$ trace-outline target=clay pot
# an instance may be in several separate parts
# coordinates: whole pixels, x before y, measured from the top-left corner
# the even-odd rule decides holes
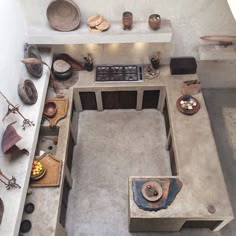
[[[131,30],[133,23],[133,14],[130,12],[124,12],[123,15],[122,21],[123,25],[123,29],[126,30]]]
[[[160,15],[156,14],[153,14],[149,16],[149,26],[154,30],[156,30],[160,28],[161,23],[161,19]]]

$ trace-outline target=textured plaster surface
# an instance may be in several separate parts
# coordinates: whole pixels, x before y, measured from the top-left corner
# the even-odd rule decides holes
[[[117,21],[121,21],[123,11],[129,11],[133,12],[135,22],[136,21],[147,21],[150,14],[154,13],[158,13],[164,18],[170,19],[172,23],[174,34],[173,42],[175,46],[175,50],[174,55],[178,56],[189,55],[197,56],[199,37],[206,34],[235,34],[236,32],[235,22],[226,0],[217,0],[213,1],[209,0],[200,0],[196,1],[192,0],[179,0],[178,2],[174,0],[162,0],[158,1],[152,0],[145,0],[137,1],[133,0],[127,1],[123,0],[117,1],[91,0],[83,1],[75,0],[80,9],[82,22],[86,22],[88,17],[95,14],[101,14],[109,20]],[[36,5],[35,1],[27,0],[23,0],[28,25],[31,26],[43,24],[47,24],[46,11],[49,1],[47,0],[38,0]]]

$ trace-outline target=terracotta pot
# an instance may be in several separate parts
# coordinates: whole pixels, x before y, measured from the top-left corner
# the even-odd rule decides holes
[[[160,15],[156,14],[153,14],[149,16],[149,26],[154,30],[156,30],[160,28],[161,23],[161,19]]]
[[[122,21],[123,25],[123,29],[125,30],[129,29],[127,30],[131,30],[133,23],[133,14],[130,12],[124,12],[123,15]]]

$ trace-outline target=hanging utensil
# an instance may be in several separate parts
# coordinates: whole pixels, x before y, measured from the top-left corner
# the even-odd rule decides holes
[[[13,126],[16,122],[16,121],[8,125],[3,135],[2,140],[1,147],[2,145],[2,150],[5,154],[12,153],[22,152],[27,155],[29,155],[29,152],[25,149],[19,149],[16,145],[22,138],[22,137],[18,135],[14,127]]]
[[[10,190],[12,188],[22,188],[16,183],[16,179],[13,175],[11,179],[7,178],[0,169],[0,177],[2,177],[3,179],[0,178],[0,182],[1,182],[5,185],[7,190]],[[4,179],[6,180],[3,180]]]
[[[33,121],[29,121],[31,120],[25,118],[19,110],[19,105],[14,105],[7,99],[5,95],[0,91],[1,96],[3,97],[8,104],[8,110],[6,114],[2,120],[3,122],[7,116],[11,113],[15,114],[19,114],[23,119],[23,122],[22,127],[24,131],[27,126],[34,126],[34,125]]]

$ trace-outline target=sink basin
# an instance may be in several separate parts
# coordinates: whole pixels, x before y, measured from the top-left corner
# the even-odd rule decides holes
[[[40,130],[37,146],[36,151],[36,156],[40,156],[46,152],[51,152],[52,154],[56,155],[57,145],[57,139],[59,132],[59,128],[55,128],[47,127],[42,126]]]

